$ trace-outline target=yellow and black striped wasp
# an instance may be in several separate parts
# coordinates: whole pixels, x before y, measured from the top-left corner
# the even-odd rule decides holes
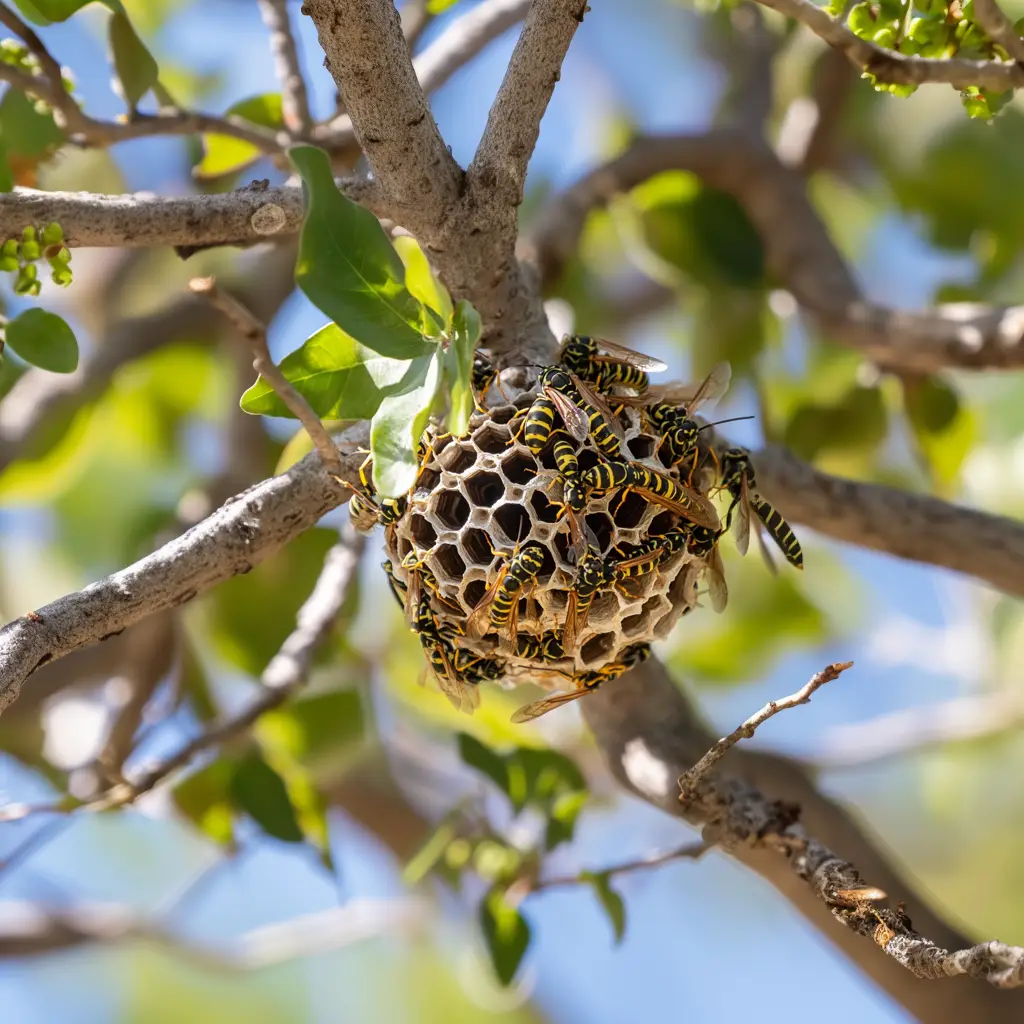
[[[373,491],[367,467],[372,465],[372,459],[368,456],[359,469],[359,476],[363,491],[354,490],[349,502],[350,521],[357,532],[369,535],[378,524],[387,527],[397,523],[405,513],[408,507],[408,499],[404,496],[397,498],[385,498],[377,500],[370,497]]]
[[[427,658],[429,667],[436,679],[440,689],[457,710],[470,714],[479,706],[480,696],[476,683],[472,678],[456,668],[459,653],[446,641],[437,641],[421,635],[421,643]]]
[[[484,635],[490,628],[500,633],[507,628],[508,642],[505,646],[511,646],[518,633],[518,607],[519,597],[524,588],[534,581],[544,566],[545,549],[537,543],[530,543],[513,554],[499,572],[498,577],[474,608],[467,621],[467,634],[476,638]]]
[[[548,632],[539,637],[527,634],[520,634],[517,638],[516,653],[519,657],[535,661],[557,662],[566,658],[561,635],[555,632]]]
[[[650,645],[646,643],[633,645],[625,650],[619,660],[600,669],[582,673],[573,678],[574,690],[555,694],[523,706],[515,711],[510,720],[515,723],[523,723],[537,718],[558,707],[576,700],[595,690],[603,684],[618,678],[628,670],[646,661],[651,655]]]
[[[503,397],[507,399],[507,397],[502,389],[497,369],[490,357],[481,350],[477,350],[474,355],[471,371],[471,386],[474,397],[474,405],[478,412],[485,411],[487,394],[492,384],[496,386]]]
[[[663,361],[615,344],[607,340],[578,335],[567,335],[563,338],[559,360],[568,370],[600,391],[606,392],[616,385],[631,388],[641,393],[647,390],[649,383],[648,373],[664,371],[668,367]]]
[[[440,591],[438,581],[421,556],[414,551],[410,551],[401,562],[401,567],[406,570],[410,581],[404,589],[405,601],[404,608],[407,620],[413,622],[418,611],[424,586],[428,589],[440,605],[454,615],[463,615],[463,610],[459,605],[445,597]]]
[[[741,554],[745,554],[748,548],[750,529],[750,513],[752,508],[760,524],[755,530],[766,563],[772,572],[776,572],[774,563],[761,536],[760,523],[774,541],[794,568],[802,570],[803,564],[802,549],[793,531],[782,515],[755,490],[756,483],[749,453],[740,448],[730,448],[723,454],[721,484],[731,495],[732,501],[727,512],[725,529],[729,529],[734,511],[736,515],[736,545]]]
[[[599,590],[611,582],[609,566],[597,551],[588,548],[579,559],[577,565],[577,576],[573,586],[570,590],[562,636],[563,649],[567,651],[574,650],[581,632],[585,627],[593,600]]]
[[[395,575],[393,564],[389,558],[382,563],[382,567],[388,580],[389,587],[400,607],[404,612],[406,607],[407,585]]]

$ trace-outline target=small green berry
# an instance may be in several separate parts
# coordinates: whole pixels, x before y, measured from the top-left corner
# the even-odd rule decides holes
[[[24,228],[22,232],[22,239],[25,241],[32,241],[36,240],[37,234],[34,226],[29,225]]]
[[[19,253],[22,259],[28,262],[34,261],[40,258],[41,254],[41,248],[37,242],[35,240],[22,242],[19,248]]]
[[[20,263],[16,257],[2,256],[0,259],[0,271],[5,272],[14,272],[19,269]]]
[[[71,251],[65,246],[58,246],[50,256],[48,253],[48,258],[53,266],[65,266],[69,264],[71,260]]]
[[[879,46],[888,49],[892,49],[896,42],[896,34],[894,30],[890,28],[883,28],[875,33],[872,40]]]
[[[52,245],[63,241],[64,236],[62,228],[60,224],[56,222],[51,222],[44,227],[41,232],[40,237],[41,242],[45,245]]]
[[[67,268],[54,268],[51,275],[52,282],[61,287],[68,287],[72,282],[72,271]]]
[[[0,253],[5,257],[12,257],[17,258],[18,254],[19,246],[18,240],[13,238],[5,241],[0,249]]]

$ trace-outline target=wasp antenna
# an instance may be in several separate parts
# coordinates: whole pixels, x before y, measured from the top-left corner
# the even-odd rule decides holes
[[[721,420],[706,424],[698,429],[699,432],[712,427],[732,422],[750,420],[756,418],[752,415],[734,417]]]

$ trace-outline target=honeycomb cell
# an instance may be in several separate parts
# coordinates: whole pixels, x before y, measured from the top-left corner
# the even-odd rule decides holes
[[[469,505],[461,493],[455,490],[446,490],[437,495],[434,505],[434,516],[440,524],[452,530],[461,529],[465,524],[469,516]]]
[[[605,513],[591,513],[586,516],[586,524],[592,534],[599,552],[606,553],[612,545],[612,539],[615,534],[615,525],[612,519]]]
[[[440,577],[449,580],[459,580],[465,571],[466,565],[454,544],[444,544],[439,546],[434,553],[433,557],[438,568]]]
[[[515,484],[525,485],[537,475],[536,460],[522,452],[514,451],[504,457],[501,461],[501,470],[507,480]]]
[[[490,410],[490,417],[492,421],[497,424],[507,424],[516,414],[518,410],[512,405],[503,405]]]
[[[599,661],[603,662],[615,649],[617,638],[614,633],[608,632],[595,635],[582,646],[580,653],[581,660],[586,664],[592,664]]]
[[[628,440],[626,446],[629,453],[633,459],[648,459],[653,455],[655,447],[655,440],[648,435],[639,435]]]
[[[635,491],[629,491],[612,505],[614,522],[620,529],[634,529],[640,524],[649,506],[647,499]]]
[[[648,534],[652,536],[662,536],[670,532],[679,524],[680,520],[675,514],[668,511],[662,511],[655,515],[647,529]]]
[[[530,517],[525,508],[520,504],[504,503],[492,513],[494,521],[510,541],[517,542],[525,539],[529,534],[531,527]]]
[[[398,550],[398,561],[400,562],[413,551],[413,544],[408,538],[403,537],[399,539]]]
[[[496,473],[481,471],[473,474],[465,478],[464,483],[466,492],[471,502],[478,507],[492,508],[504,496],[504,486],[500,477]]]
[[[425,492],[429,493],[435,489],[440,481],[441,475],[438,471],[430,469],[422,469],[418,476],[415,487],[415,492]]]
[[[428,521],[422,515],[414,514],[410,518],[412,536],[418,548],[423,549],[431,548],[437,540],[437,533]]]
[[[551,501],[543,490],[538,489],[533,492],[529,500],[529,504],[535,516],[540,522],[553,523],[558,522],[560,507],[557,503]]]
[[[479,450],[490,454],[499,455],[505,452],[508,445],[510,434],[508,428],[492,423],[486,424],[475,432],[472,436],[473,441]]]
[[[439,461],[443,468],[454,474],[460,474],[470,468],[476,462],[476,452],[468,445],[458,445],[450,448],[442,455]]]
[[[568,531],[561,531],[553,537],[552,542],[555,550],[558,563],[561,568],[574,570],[576,558],[572,550],[572,540]]]
[[[469,528],[463,534],[461,540],[462,551],[469,564],[488,566],[493,561],[494,555],[490,541],[486,533],[481,529]]]
[[[465,585],[463,592],[463,601],[466,606],[471,609],[476,607],[482,599],[487,590],[487,583],[482,580],[473,580]]]

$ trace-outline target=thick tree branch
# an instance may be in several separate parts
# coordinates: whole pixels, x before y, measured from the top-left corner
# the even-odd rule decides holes
[[[948,84],[960,89],[976,86],[997,91],[1021,87],[1024,83],[1024,67],[1016,63],[996,60],[974,60],[963,58],[931,58],[904,55],[862,39],[811,0],[756,0],[761,4],[802,23],[830,46],[843,52],[854,64],[875,76],[878,81],[887,84]]]
[[[784,449],[771,446],[755,454],[758,489],[789,518],[839,540],[976,577],[1009,594],[1024,596],[1024,523],[951,504],[928,495],[912,493],[882,485],[846,480],[819,472]]]
[[[258,0],[262,20],[270,35],[271,50],[274,58],[275,70],[282,92],[282,112],[284,123],[293,136],[300,138],[308,137],[314,124],[311,112],[296,41],[291,26],[287,8],[287,0]]]
[[[301,10],[313,19],[329,70],[339,90],[363,152],[392,209],[394,218],[415,234],[433,232],[459,198],[463,174],[442,139],[414,71],[397,12],[391,0],[306,0]]]
[[[286,473],[263,482],[231,500],[198,525],[141,560],[75,594],[71,594],[11,622],[0,631],[0,712],[16,699],[25,680],[41,665],[115,634],[144,617],[184,603],[228,578],[246,572],[308,528],[347,498],[348,490],[324,471],[319,455],[312,453]],[[343,456],[344,480],[358,484],[358,469],[365,455],[354,453]]]
[[[1002,10],[994,0],[974,0],[974,15],[978,24],[989,38],[1003,47],[1014,62],[1024,61],[1024,42],[1014,28],[1013,22]]]
[[[1020,996],[977,986],[924,985],[891,956],[884,956],[850,927],[837,927],[834,913],[817,892],[794,872],[787,857],[763,843],[749,831],[752,822],[779,825],[779,811],[787,811],[792,824],[796,806],[806,831],[856,864],[862,875],[896,901],[905,901],[919,929],[941,947],[961,948],[971,943],[930,911],[927,904],[893,870],[885,856],[842,808],[821,794],[804,771],[787,759],[735,749],[729,754],[733,772],[747,779],[710,777],[710,792],[685,812],[678,799],[677,778],[698,761],[714,741],[696,711],[657,662],[651,661],[581,701],[581,708],[615,777],[628,789],[667,812],[706,828],[705,839],[728,846],[731,854],[782,892],[795,908],[913,1016],[926,1024],[946,1024],[953,1019],[1005,1024],[1018,1019],[1023,1004]],[[728,810],[748,811],[755,816],[745,824]],[[848,906],[839,913],[852,916]],[[867,888],[858,882],[848,888]]]
[[[266,188],[254,185],[224,193],[178,197],[161,197],[145,194],[106,195],[83,192],[47,192],[24,188],[0,194],[0,238],[14,237],[24,226],[60,222],[67,244],[72,247],[103,247],[208,246],[222,244],[246,245],[298,233],[305,212],[301,186]],[[377,183],[365,179],[351,178],[337,181],[345,195],[383,217],[387,215]]]
[[[522,203],[527,167],[537,140],[541,121],[561,72],[562,61],[587,9],[586,0],[535,0],[530,9],[497,96],[490,110],[485,130],[469,170],[470,187],[479,191],[481,200],[515,209]]]
[[[912,372],[933,372],[943,367],[1004,368],[1024,366],[1024,306],[1003,308],[961,303],[943,305],[930,312],[916,313],[894,310],[868,302],[810,202],[802,174],[784,165],[767,144],[745,132],[724,128],[699,135],[638,137],[621,156],[592,172],[552,202],[521,249],[522,256],[538,265],[543,281],[555,281],[575,249],[588,213],[657,173],[675,168],[697,174],[709,186],[729,192],[740,202],[760,234],[770,267],[804,310],[832,339],[858,350],[881,365]]]

